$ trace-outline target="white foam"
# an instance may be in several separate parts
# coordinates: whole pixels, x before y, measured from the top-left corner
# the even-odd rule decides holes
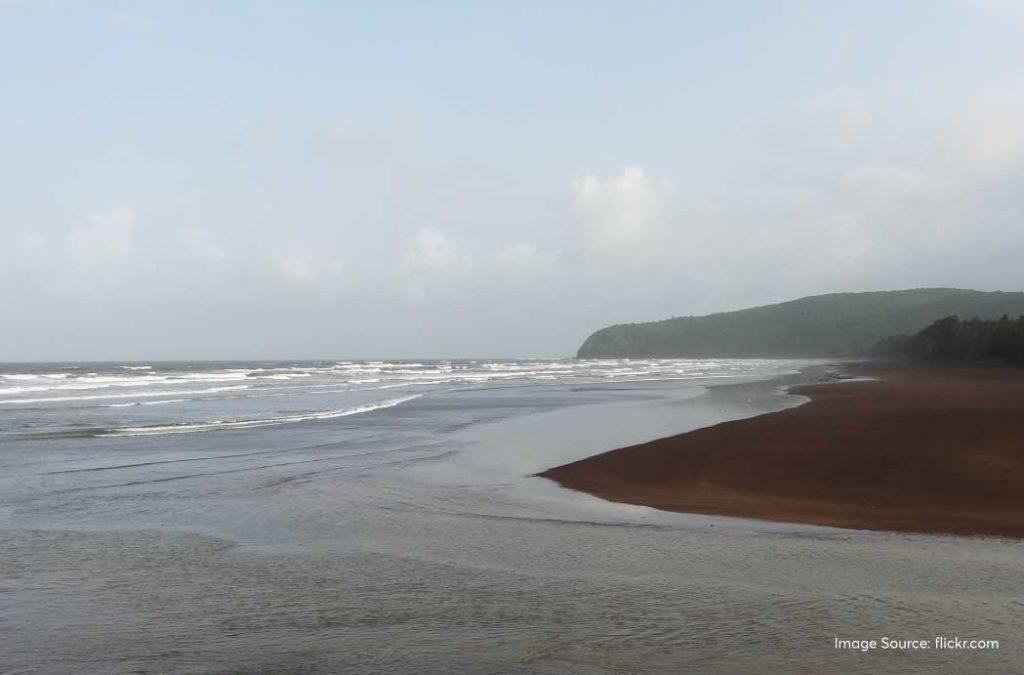
[[[339,410],[248,420],[219,420],[171,425],[136,427],[128,427],[112,430],[105,435],[123,436],[154,435],[197,432],[215,430],[229,430],[246,429],[287,424],[305,421],[333,419],[392,407],[423,396],[422,393],[409,396],[386,400],[376,403]]]
[[[245,381],[250,378],[246,376],[250,371],[227,371],[207,373],[186,373],[161,375],[151,374],[116,376],[107,376],[92,374],[45,385],[25,386],[0,388],[0,395],[5,395],[54,391],[74,391],[113,388],[136,388],[157,385],[166,385],[175,386],[195,383]],[[31,375],[32,380],[37,376]],[[28,377],[21,377],[23,381]]]

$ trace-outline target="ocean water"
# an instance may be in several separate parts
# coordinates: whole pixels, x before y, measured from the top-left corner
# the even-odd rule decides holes
[[[202,363],[0,364],[0,672],[319,673],[586,673],[709,672],[995,673],[1024,671],[1024,549],[1019,542],[852,531],[671,513],[609,502],[564,489],[532,474],[601,451],[801,403],[781,388],[810,362],[770,360],[459,360]],[[1000,640],[995,651],[837,651],[833,639],[930,638],[938,636]]]

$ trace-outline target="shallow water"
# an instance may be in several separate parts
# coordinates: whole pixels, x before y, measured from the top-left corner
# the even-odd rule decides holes
[[[322,672],[447,673],[790,672],[1019,672],[1024,669],[1020,640],[1024,609],[1021,544],[1017,542],[859,532],[667,513],[604,501],[567,490],[530,474],[604,450],[800,403],[763,378],[793,371],[804,363],[769,361],[466,362],[451,363],[137,364],[2,366],[0,385],[0,672]],[[833,638],[956,636],[1001,640],[994,651],[836,652]]]

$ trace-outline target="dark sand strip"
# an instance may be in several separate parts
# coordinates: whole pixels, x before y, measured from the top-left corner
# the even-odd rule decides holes
[[[792,390],[812,399],[800,407],[716,426],[613,451],[545,471],[542,475],[568,487],[614,501],[645,505],[665,510],[865,529],[951,534],[1024,537],[1024,370],[1015,368],[933,367],[884,364],[857,364],[846,368],[852,374],[873,376],[879,380],[807,385]]]

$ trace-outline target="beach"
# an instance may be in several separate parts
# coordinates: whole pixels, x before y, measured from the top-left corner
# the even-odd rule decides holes
[[[782,389],[808,383],[833,368],[818,361],[728,360],[565,360],[98,363],[0,365],[0,549],[3,553],[0,671],[15,673],[228,672],[532,674],[705,673],[1021,673],[1020,540],[859,531],[650,509],[563,488],[536,473],[612,449],[743,419],[758,421],[813,407]],[[835,639],[881,638],[944,636],[1001,641],[999,650],[858,651],[835,648]],[[854,383],[813,388],[839,392]]]
[[[793,387],[790,392],[810,398],[800,407],[721,424],[608,452],[548,470],[540,474],[567,487],[610,500],[674,511],[869,530],[1018,538],[1024,536],[1024,371],[1019,368],[936,366],[889,363],[843,364],[842,371],[855,378]]]

